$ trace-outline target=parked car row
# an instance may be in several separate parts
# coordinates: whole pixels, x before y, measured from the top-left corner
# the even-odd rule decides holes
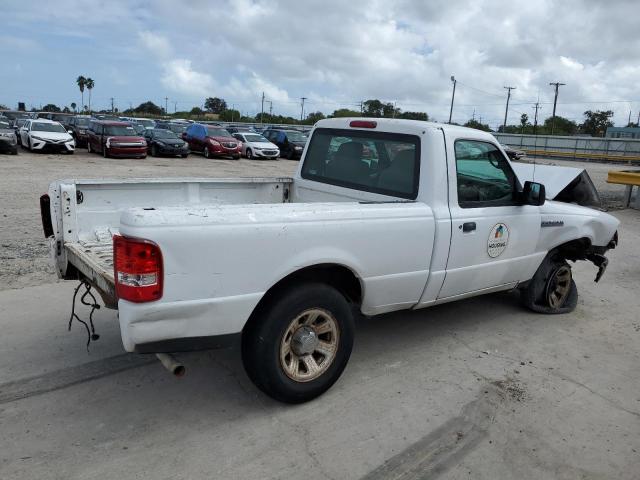
[[[17,140],[14,129],[11,127],[9,119],[5,117],[0,117],[0,152],[4,152],[9,153],[13,155],[17,155]]]
[[[0,112],[3,130],[0,147],[17,152],[17,144],[30,150],[63,153],[73,153],[77,147],[86,147],[89,152],[99,153],[106,157],[123,157],[144,158],[149,154],[153,156],[165,155],[187,157],[190,152],[202,154],[205,158],[222,157],[257,159],[300,158],[308,137],[300,130],[275,128],[270,125],[262,129],[245,125],[224,126],[218,122],[194,122],[186,120],[156,120],[134,117],[118,117],[106,114],[82,115],[65,114],[54,112]],[[14,136],[9,135],[13,129]]]

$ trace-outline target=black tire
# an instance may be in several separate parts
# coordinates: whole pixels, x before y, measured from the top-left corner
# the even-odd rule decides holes
[[[210,158],[210,152],[208,148],[208,147],[205,146],[203,152],[204,157],[208,159]]]
[[[102,154],[104,158],[109,158],[109,154],[108,154],[106,146],[103,146],[102,149]]]
[[[238,160],[242,157],[239,155],[235,155],[231,157],[235,160]]]
[[[87,149],[88,153],[92,153],[92,149],[91,144],[88,140],[87,143]]]
[[[17,146],[15,149],[11,151],[11,155],[18,155],[18,151]]]
[[[294,150],[291,148],[288,152],[286,158],[289,160],[293,160],[294,158]]]
[[[31,139],[29,138],[28,137],[27,148],[30,152],[34,151],[32,149]]]
[[[156,145],[153,145],[152,144],[150,153],[152,157],[156,157],[158,154]]]
[[[242,353],[243,363],[249,377],[258,388],[276,400],[287,403],[301,403],[314,399],[330,388],[341,375],[349,359],[353,345],[354,331],[353,315],[349,304],[342,294],[328,285],[319,283],[308,283],[286,289],[260,307],[259,311],[253,314],[242,335]],[[294,320],[304,312],[311,309],[321,310],[328,313],[334,321],[337,333],[334,339],[336,345],[334,357],[323,372],[316,378],[304,381],[293,380],[286,372],[281,360],[281,345]],[[307,363],[300,361],[303,368]]]
[[[543,261],[533,277],[521,291],[521,300],[524,306],[535,312],[549,314],[562,314],[571,312],[576,308],[578,297],[577,287],[572,277],[570,265],[555,253],[550,253]],[[557,295],[558,287],[565,292],[561,295]]]
[[[247,148],[245,154],[246,158],[250,160],[253,158],[252,152],[250,148]]]
[[[188,156],[188,154],[182,154],[181,157],[183,158],[187,158]]]

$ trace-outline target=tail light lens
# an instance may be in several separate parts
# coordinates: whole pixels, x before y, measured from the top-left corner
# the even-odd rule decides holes
[[[163,268],[162,255],[159,247],[153,242],[146,240],[115,235],[113,239],[114,253],[114,274],[117,298],[137,303],[149,302],[161,299],[163,292]]]

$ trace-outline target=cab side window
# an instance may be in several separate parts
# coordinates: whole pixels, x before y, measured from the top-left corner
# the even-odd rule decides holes
[[[457,140],[455,144],[455,151],[457,175],[457,185],[458,203],[460,207],[465,208],[512,205],[516,204],[516,193],[519,187],[517,179],[505,157],[496,146],[488,142],[469,140]]]

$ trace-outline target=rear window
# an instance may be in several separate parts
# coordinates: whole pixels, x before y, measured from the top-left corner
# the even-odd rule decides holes
[[[301,172],[302,178],[343,187],[414,200],[418,194],[420,146],[419,137],[413,135],[353,130],[331,129],[316,129],[312,136]]]

